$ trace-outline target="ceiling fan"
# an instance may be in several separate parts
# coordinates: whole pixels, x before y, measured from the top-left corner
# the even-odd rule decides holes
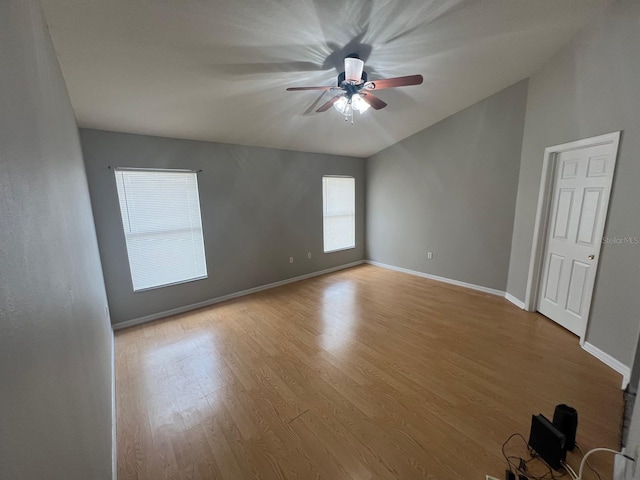
[[[344,59],[345,70],[338,75],[336,86],[289,87],[286,91],[303,91],[310,90],[333,91],[342,91],[318,108],[315,112],[323,112],[329,110],[331,106],[344,115],[346,121],[350,119],[353,125],[353,111],[357,110],[362,114],[370,107],[379,110],[388,105],[372,93],[375,90],[422,84],[423,80],[422,75],[415,75],[368,81],[367,74],[363,69],[364,63],[355,53]]]

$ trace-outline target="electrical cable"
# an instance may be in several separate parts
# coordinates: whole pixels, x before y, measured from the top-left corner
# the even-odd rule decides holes
[[[603,480],[602,479],[600,475],[594,468],[587,459],[586,465],[592,470],[599,480]],[[578,444],[579,443],[575,442],[575,445],[578,450],[582,455],[584,458],[585,454],[585,453]]]
[[[555,480],[563,476],[568,472],[564,471],[556,476],[552,468],[532,451],[523,435],[518,433],[514,433],[508,437],[502,446],[502,453],[508,465],[510,472],[524,476],[530,480]],[[510,440],[515,437],[521,438],[525,445],[530,456],[530,458],[526,460],[520,457],[506,454],[505,449]],[[531,473],[527,465],[538,458],[548,471],[543,475],[535,475]]]
[[[616,455],[621,455],[630,460],[634,461],[636,460],[632,457],[619,451],[607,448],[594,448],[586,453],[583,457],[580,466],[578,474],[578,480],[582,480],[583,469],[588,457],[594,453],[599,451],[603,451],[613,453]]]
[[[577,474],[576,473],[572,468],[570,465],[563,461],[561,463],[565,469],[573,479],[573,480],[577,480],[578,478]]]

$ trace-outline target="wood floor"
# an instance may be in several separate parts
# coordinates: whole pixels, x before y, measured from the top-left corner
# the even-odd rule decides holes
[[[532,414],[542,413],[551,418],[555,404],[568,403],[579,411],[578,443],[584,450],[598,446],[617,447],[622,408],[621,377],[580,348],[576,337],[539,315],[523,312],[502,298],[368,265],[281,287],[167,319],[120,331],[116,335],[118,479],[165,479],[484,479],[487,473],[503,478],[506,463],[501,454],[502,443],[515,431],[527,436]],[[612,458],[594,455],[592,464],[606,479],[611,476]],[[514,438],[507,448],[508,454],[525,455],[525,447]],[[575,469],[579,464],[580,454],[574,453],[567,458]],[[542,466],[533,464],[532,470],[544,473]]]

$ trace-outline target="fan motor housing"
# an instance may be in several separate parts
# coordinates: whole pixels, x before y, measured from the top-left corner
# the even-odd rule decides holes
[[[345,82],[346,76],[344,71],[338,75],[337,85],[338,87],[342,87],[344,80]],[[367,74],[364,70],[361,77],[362,83],[366,83],[367,81]]]

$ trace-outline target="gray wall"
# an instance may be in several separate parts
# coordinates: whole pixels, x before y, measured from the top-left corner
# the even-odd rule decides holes
[[[504,291],[506,287],[526,99],[527,81],[522,81],[390,147],[370,158],[367,163],[367,255],[371,260]],[[433,252],[433,259],[427,260],[427,251]]]
[[[628,437],[626,443],[625,450],[628,455],[635,456],[640,446],[640,401],[636,400],[630,425]],[[618,457],[616,460],[613,479],[618,480],[640,480],[640,468],[634,468],[633,463],[622,458]],[[638,385],[635,385],[634,388],[637,392]]]
[[[110,479],[112,474],[112,331],[105,311],[106,299],[85,173],[74,115],[39,4],[36,0],[3,0],[0,6],[0,185],[0,478],[27,480],[56,479],[67,480]]]
[[[636,397],[627,399],[628,402],[633,402],[634,404],[629,426],[626,434],[626,438],[623,438],[625,453],[637,458],[636,452],[640,451],[640,402]],[[617,455],[614,465],[614,473],[613,478],[616,480],[640,480],[640,468],[632,462]],[[629,391],[637,392],[639,387],[636,376],[635,382],[633,374],[629,386]],[[634,363],[634,369],[638,366]],[[628,408],[627,404],[624,408]]]
[[[619,130],[623,131],[612,192],[605,237],[640,236],[640,160],[640,15],[640,2],[620,1],[614,3],[600,17],[531,77],[529,88],[509,277],[508,292],[520,299],[524,299],[541,174],[544,147]],[[590,343],[627,365],[631,365],[640,327],[640,245],[620,244],[605,244],[602,249],[586,340]]]
[[[81,136],[112,320],[114,324],[181,307],[258,286],[364,259],[364,199],[365,163],[363,159],[137,135],[81,129]],[[208,274],[208,279],[136,293],[133,293],[114,175],[108,166],[203,169],[198,178]],[[356,180],[356,248],[324,255],[322,241],[322,201],[321,176],[333,174],[354,176]],[[294,256],[294,264],[289,263],[289,256]],[[307,252],[312,252],[312,259],[307,259]]]

